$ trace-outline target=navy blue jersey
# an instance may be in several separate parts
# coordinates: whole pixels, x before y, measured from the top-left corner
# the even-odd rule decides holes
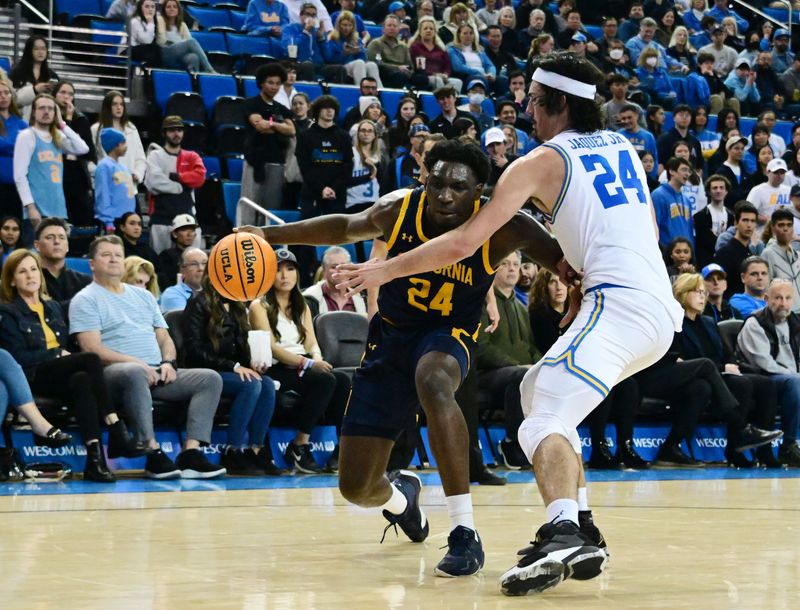
[[[489,240],[471,256],[447,267],[409,277],[398,278],[381,287],[378,299],[378,309],[382,318],[396,327],[406,329],[424,329],[439,326],[464,329],[471,334],[477,330],[486,293],[490,289],[495,271],[491,266],[489,258]],[[420,187],[408,193],[403,201],[401,210],[387,243],[388,259],[413,249],[430,239],[424,234],[423,219],[426,203],[425,187]],[[480,209],[480,200],[475,200],[473,215]]]

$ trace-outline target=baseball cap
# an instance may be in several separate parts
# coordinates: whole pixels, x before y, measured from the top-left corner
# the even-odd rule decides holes
[[[726,151],[736,144],[741,143],[747,146],[748,142],[747,138],[740,136],[735,136],[737,137],[729,138],[726,144]]]
[[[723,25],[719,24],[714,24],[711,28],[711,30],[710,30],[712,34],[724,31]]]
[[[738,69],[744,67],[748,69],[751,67],[749,63],[746,59],[741,59],[736,63],[735,68],[737,68]]]
[[[719,273],[726,277],[727,277],[727,274],[723,267],[715,263],[711,263],[702,268],[701,272],[702,278],[707,279],[712,273]]]
[[[800,197],[800,184],[795,184],[795,185],[791,187],[790,194],[791,197]]]
[[[782,158],[775,158],[768,162],[767,167],[767,172],[788,171],[787,166],[785,162]]]
[[[176,115],[169,115],[164,118],[162,122],[162,131],[170,129],[184,128],[185,126],[181,117]]]
[[[776,29],[773,35],[773,39],[781,37],[786,37],[791,38],[791,34],[788,29],[782,28]]]
[[[396,2],[392,2],[389,6],[389,13],[392,13],[398,10],[404,9],[405,7],[404,3],[399,1],[394,1]]]
[[[188,214],[179,214],[173,218],[173,220],[170,229],[172,231],[191,226],[192,227],[197,227],[199,226],[195,219],[192,215]]]
[[[420,133],[425,133],[429,134],[431,133],[430,129],[427,125],[423,124],[414,124],[409,130],[409,136],[414,136]]]
[[[278,264],[285,262],[290,262],[297,266],[298,264],[296,256],[289,250],[285,248],[281,248],[274,251],[277,259]]]
[[[504,133],[501,128],[493,127],[486,131],[484,136],[485,140],[484,141],[486,146],[495,143],[501,143],[505,142],[505,137]]]
[[[588,39],[587,38],[584,34],[580,32],[576,32],[571,38],[571,42],[577,42],[586,43]]]
[[[467,86],[467,91],[471,90],[473,87],[478,86],[482,87],[486,92],[486,86],[483,80],[479,79],[473,79],[471,80],[470,80]]]

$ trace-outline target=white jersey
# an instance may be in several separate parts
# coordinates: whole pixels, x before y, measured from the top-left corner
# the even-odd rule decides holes
[[[354,186],[348,188],[347,192],[346,207],[367,203],[373,203],[379,198],[379,185],[376,177],[364,183]],[[353,147],[353,167],[352,178],[359,178],[367,176],[371,173],[371,168],[364,165],[357,147]]]
[[[562,132],[542,145],[557,151],[565,162],[566,176],[550,218],[553,232],[562,248],[566,259],[573,268],[584,272],[583,288],[587,291],[601,286],[620,286],[643,291],[656,297],[669,313],[676,331],[682,327],[683,310],[673,297],[670,283],[658,244],[651,210],[652,204],[647,186],[646,173],[631,143],[623,136],[607,129],[591,133],[583,134],[573,131]]]

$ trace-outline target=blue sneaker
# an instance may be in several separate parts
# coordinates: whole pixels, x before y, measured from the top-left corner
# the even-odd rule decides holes
[[[391,478],[391,482],[407,498],[408,504],[405,511],[399,515],[395,515],[384,509],[383,515],[389,522],[384,531],[381,543],[382,543],[389,528],[394,527],[396,533],[398,524],[412,542],[423,542],[429,534],[429,525],[426,517],[419,505],[419,500],[421,489],[421,482],[418,476],[410,471],[400,470]]]
[[[475,574],[483,567],[485,557],[481,542],[476,531],[463,526],[458,526],[448,535],[448,552],[435,568],[434,573],[441,577],[451,577],[467,576]]]

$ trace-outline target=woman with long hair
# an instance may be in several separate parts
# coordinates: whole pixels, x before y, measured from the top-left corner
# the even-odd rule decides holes
[[[344,10],[338,14],[334,27],[328,35],[327,43],[323,48],[323,54],[327,63],[339,65],[343,65],[345,71],[356,84],[361,83],[362,78],[369,77],[375,80],[379,89],[383,88],[377,63],[367,60],[365,46],[357,31],[355,17],[352,12]]]
[[[476,37],[478,34],[474,26],[470,24],[469,19],[470,11],[466,4],[460,2],[456,2],[449,8],[449,13],[445,19],[443,24],[438,30],[438,36],[445,45],[448,45],[455,39],[458,28],[463,25],[470,25]]]
[[[721,23],[727,35],[725,39],[725,45],[731,47],[738,53],[744,50],[746,45],[744,37],[739,33],[738,26],[735,18],[731,16],[727,16],[723,18]]]
[[[723,108],[718,113],[717,117],[716,131],[722,133],[724,130],[733,128],[740,129],[739,120],[739,115],[736,110],[729,108]]]
[[[408,132],[410,128],[410,121],[417,115],[419,108],[419,104],[416,98],[412,96],[405,96],[400,101],[394,119],[391,126],[388,131],[388,149],[394,157],[407,151],[410,145],[408,136]]]
[[[498,26],[500,27],[502,36],[501,49],[515,56],[519,53],[521,45],[521,40],[517,30],[517,24],[515,11],[512,6],[503,6],[498,13]]]
[[[720,143],[720,133],[708,129],[708,121],[709,111],[708,107],[700,105],[695,107],[692,112],[692,117],[690,125],[690,131],[700,143],[703,157],[706,161],[718,150]]]
[[[143,226],[141,217],[137,212],[133,211],[124,214],[114,220],[115,234],[121,238],[123,243],[125,257],[140,257],[150,262],[158,272],[158,256],[148,243],[141,240]]]
[[[137,185],[143,182],[147,164],[143,145],[137,128],[129,119],[124,97],[119,91],[112,90],[106,93],[103,99],[97,122],[92,125],[91,130],[92,139],[99,160],[106,156],[99,137],[103,128],[111,127],[124,133],[127,146],[127,152],[117,160],[128,169]],[[94,166],[90,164],[90,171],[94,173]]]
[[[48,297],[38,254],[27,250],[18,250],[10,255],[3,267],[0,282],[0,344],[22,365],[32,391],[38,395],[63,400],[76,415],[87,450],[87,458],[84,479],[100,482],[112,482],[116,479],[107,466],[102,446],[100,425],[103,421],[109,428],[109,457],[137,457],[144,454],[144,450],[136,446],[116,412],[104,381],[102,362],[97,354],[86,352],[73,354],[68,351],[69,331],[67,320],[59,304]]]
[[[28,123],[22,118],[20,110],[17,106],[14,91],[10,81],[4,78],[0,78],[0,215],[22,218],[22,205],[14,179],[13,164],[14,148],[18,134],[28,127]]]
[[[677,237],[669,242],[664,250],[665,254],[665,263],[667,268],[667,272],[671,282],[680,275],[684,273],[696,273],[694,250],[691,240],[685,237]]]
[[[686,26],[679,26],[674,29],[668,42],[667,54],[680,62],[689,68],[691,72],[695,72],[696,64],[697,51],[692,45],[689,39],[689,34]]]
[[[534,60],[555,50],[555,39],[550,33],[543,33],[532,40],[527,57],[525,68],[526,82],[530,82],[533,72],[533,64]]]
[[[663,107],[657,104],[650,104],[646,110],[646,119],[647,129],[653,134],[656,139],[664,133],[664,125],[666,117]]]
[[[480,46],[471,25],[465,24],[458,27],[454,40],[447,48],[454,74],[464,82],[477,78],[483,81],[487,89],[499,82],[496,69],[494,65]],[[507,89],[507,78],[503,78]]]
[[[36,96],[43,93],[50,94],[59,78],[55,71],[49,67],[49,51],[46,39],[41,36],[30,36],[25,43],[21,57],[15,64],[9,75],[12,84],[16,92],[16,102],[24,119],[28,120],[33,102]]]
[[[646,173],[648,190],[652,192],[656,188],[661,185],[660,184],[657,178],[657,168],[654,155],[650,152],[646,150],[638,151],[638,155]]]
[[[154,265],[149,261],[138,256],[127,256],[124,261],[124,270],[121,282],[127,284],[146,290],[151,293],[157,301],[160,296],[160,290],[156,271]]]
[[[0,219],[0,268],[4,264],[7,257],[14,251],[21,247],[20,238],[21,240],[22,223],[19,217],[9,216],[5,216]]]
[[[681,16],[683,22],[690,34],[697,34],[702,33],[704,29],[701,24],[702,19],[706,16],[709,9],[707,0],[691,0],[689,9],[684,11]]]
[[[745,169],[749,170],[749,184],[751,189],[755,186],[768,181],[768,177],[767,166],[769,162],[773,160],[775,156],[773,151],[769,144],[759,144],[754,143],[748,151],[755,160],[755,167],[751,169],[745,165]],[[762,224],[767,221],[760,221]]]
[[[416,31],[409,41],[409,50],[414,68],[426,74],[430,85],[434,90],[446,85],[453,86],[459,93],[463,84],[461,80],[453,77],[451,62],[444,43],[437,33],[436,22],[433,17],[424,16],[419,19]]]
[[[288,424],[298,429],[295,438],[288,444],[284,457],[292,469],[307,473],[318,473],[322,470],[311,455],[310,432],[327,414],[339,427],[350,385],[348,377],[324,360],[315,336],[310,310],[299,288],[299,267],[295,256],[289,250],[280,249],[276,252],[278,268],[274,284],[264,297],[251,303],[249,311],[251,329],[270,331],[272,340],[272,364],[269,375],[280,383],[280,392],[293,391],[300,395],[300,406],[290,410],[277,406],[274,419],[275,424]]]
[[[165,67],[179,69],[185,69],[192,73],[202,72],[209,73],[216,73],[199,43],[192,36],[189,28],[184,20],[184,12],[182,6],[178,0],[166,0],[162,5],[162,14],[157,16],[157,27],[156,42],[161,49],[161,60]]]
[[[275,466],[267,444],[267,432],[275,407],[275,384],[266,372],[271,363],[253,361],[247,336],[250,330],[247,307],[243,302],[225,300],[213,287],[206,269],[202,282],[202,289],[194,294],[187,303],[182,318],[182,322],[187,368],[211,368],[219,373],[223,381],[222,395],[233,399],[228,419],[227,444],[220,461],[230,475],[279,475],[282,471]]]
[[[355,125],[355,132],[353,136],[353,166],[352,179],[348,188],[345,208],[348,213],[357,213],[372,206],[381,194],[380,186],[386,178],[386,164],[381,153],[381,148],[376,129],[376,125],[371,119],[363,119]]]
[[[655,41],[665,48],[669,47],[672,44],[671,41],[676,28],[676,12],[672,9],[666,9],[657,20],[657,29],[654,36]]]
[[[75,87],[70,81],[60,81],[54,88],[54,97],[60,109],[63,120],[76,132],[89,148],[89,152],[81,156],[67,155],[64,159],[64,174],[63,183],[68,215],[71,223],[76,225],[83,226],[94,224],[93,207],[91,201],[91,182],[88,167],[88,163],[96,163],[96,157],[91,134],[91,127],[88,118],[75,107]]]
[[[134,14],[130,21],[130,36],[131,56],[134,61],[141,62],[150,67],[159,67],[161,63],[161,49],[156,40],[161,34],[157,17],[156,0],[138,0]]]
[[[529,315],[535,343],[538,350],[544,355],[557,340],[561,333],[560,323],[567,312],[568,287],[553,273],[545,269],[541,268],[537,274],[531,287],[529,299]]]

